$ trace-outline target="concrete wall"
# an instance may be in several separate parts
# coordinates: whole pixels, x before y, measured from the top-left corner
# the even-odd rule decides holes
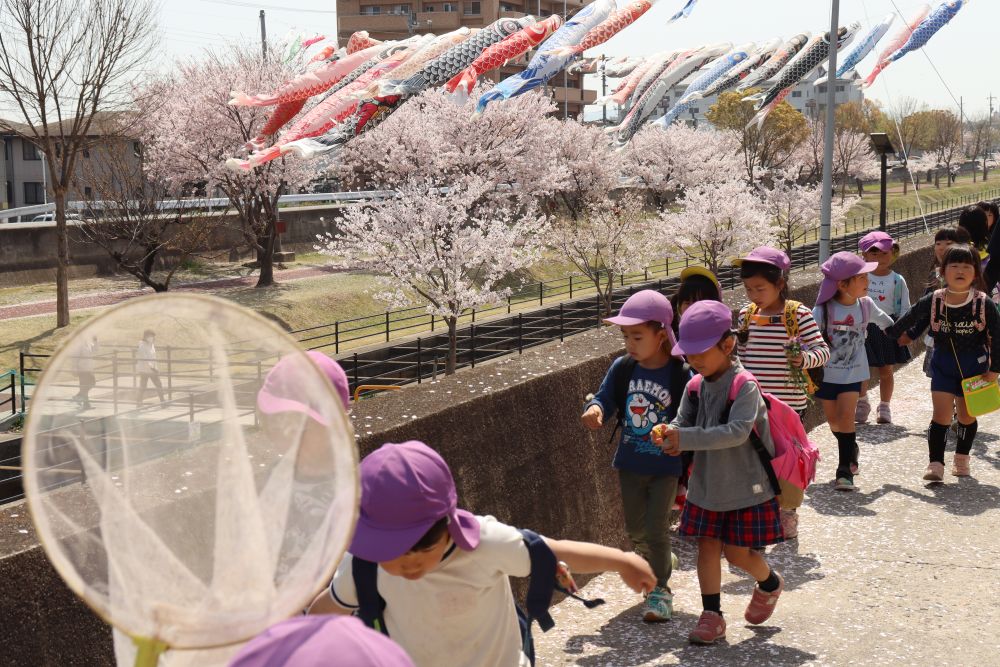
[[[474,512],[491,514],[518,527],[530,527],[550,537],[595,541],[625,547],[617,478],[610,465],[614,445],[609,440],[611,426],[593,434],[580,427],[579,416],[586,394],[595,391],[612,360],[621,353],[619,333],[613,329],[595,330],[457,373],[451,377],[361,401],[352,413],[362,456],[385,442],[421,439],[443,453],[457,480],[460,505]],[[41,554],[21,503],[0,507],[0,575],[7,574],[0,598],[0,645],[9,664],[103,664],[110,659],[109,633],[80,602],[76,603]],[[931,265],[930,236],[904,240],[904,254],[897,266],[907,279],[913,294],[919,295]],[[814,268],[792,274],[793,298],[812,304],[818,289],[818,271]],[[746,302],[742,294],[729,294],[728,302],[735,308]],[[822,422],[818,406],[806,418],[811,426]]]

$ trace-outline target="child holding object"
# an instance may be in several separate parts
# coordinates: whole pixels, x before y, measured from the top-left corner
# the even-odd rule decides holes
[[[966,245],[954,245],[946,252],[943,264],[943,276],[946,286],[922,297],[887,333],[891,337],[899,337],[900,344],[911,343],[911,332],[918,336],[929,327],[934,344],[931,362],[931,393],[933,405],[933,415],[928,432],[929,463],[922,479],[932,482],[943,482],[946,438],[955,409],[958,417],[958,440],[951,473],[956,476],[968,476],[970,472],[970,451],[978,429],[978,421],[969,412],[963,396],[962,380],[980,374],[985,382],[995,381],[1000,370],[1000,314],[985,292],[979,255],[974,248]]]
[[[454,479],[442,456],[420,441],[411,441],[400,444],[385,444],[360,462],[362,494],[359,519],[352,543],[329,588],[316,599],[310,613],[351,613],[354,609],[403,648],[418,667],[524,667],[530,663],[508,577],[533,575],[528,594],[528,609],[534,619],[543,617],[532,610],[536,566],[541,569],[547,550],[553,577],[557,558],[579,573],[616,571],[633,591],[647,592],[657,584],[650,566],[638,555],[595,544],[544,538],[510,527],[489,516],[477,516],[458,508]],[[551,596],[554,578],[545,583]],[[377,610],[374,620],[364,610]]]
[[[867,296],[868,275],[878,267],[877,263],[864,261],[861,257],[849,252],[837,252],[821,266],[823,277],[813,314],[830,346],[832,356],[824,368],[824,379],[815,397],[822,399],[825,416],[838,445],[838,465],[836,473],[835,488],[842,491],[855,490],[854,477],[859,471],[859,456],[855,428],[855,416],[862,382],[870,378],[865,346],[868,324],[873,321],[880,329],[887,329],[894,321]]]
[[[618,471],[622,497],[626,530],[635,550],[649,562],[657,578],[657,585],[648,595],[642,612],[643,620],[650,622],[666,621],[672,617],[672,595],[668,583],[672,570],[669,530],[669,512],[674,503],[682,467],[680,457],[667,455],[652,442],[650,433],[656,424],[667,423],[675,416],[680,397],[690,376],[681,359],[672,356],[674,337],[672,328],[673,314],[671,304],[665,296],[653,290],[643,290],[629,297],[616,316],[604,321],[620,327],[627,352],[611,365],[598,392],[588,404],[582,416],[583,424],[593,430],[602,428],[605,418],[617,417],[621,427],[621,435],[612,466]]]
[[[905,278],[890,268],[898,256],[899,247],[886,232],[874,231],[861,238],[859,248],[866,262],[875,262],[878,266],[869,276],[868,294],[878,306],[896,321],[910,308],[910,297]],[[876,422],[880,424],[892,423],[890,403],[894,386],[894,372],[896,365],[905,363],[911,359],[909,349],[890,338],[875,324],[869,322],[865,347],[869,367],[876,368],[879,375],[880,402],[877,409]],[[868,381],[863,381],[860,395],[854,420],[858,423],[866,423],[872,408],[868,400]]]
[[[756,382],[745,382],[730,403],[730,389],[742,367],[732,356],[736,345],[730,308],[721,302],[701,301],[690,307],[682,319],[677,349],[703,378],[698,393],[684,392],[676,418],[666,428],[657,428],[653,439],[670,455],[694,451],[694,464],[678,534],[698,539],[698,576],[704,610],[688,638],[692,643],[710,644],[725,637],[726,625],[721,608],[721,555],[758,581],[744,616],[748,623],[759,624],[771,617],[785,582],[754,549],[783,541],[778,505],[766,470],[751,440],[753,430],[772,457],[775,450],[770,434],[766,407]]]

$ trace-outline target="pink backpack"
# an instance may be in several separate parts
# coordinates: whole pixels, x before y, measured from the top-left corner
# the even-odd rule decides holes
[[[767,472],[773,489],[783,508],[790,509],[800,506],[804,497],[804,491],[815,478],[816,465],[820,458],[819,450],[808,438],[799,415],[787,404],[770,394],[762,392],[768,415],[769,428],[775,448],[774,456],[768,452],[755,428],[751,432],[750,439]],[[728,393],[728,399],[720,423],[728,422],[730,409],[738,393],[747,382],[757,383],[757,379],[748,371],[744,370],[735,375]],[[687,391],[697,404],[701,386],[702,376],[697,374],[688,382]]]

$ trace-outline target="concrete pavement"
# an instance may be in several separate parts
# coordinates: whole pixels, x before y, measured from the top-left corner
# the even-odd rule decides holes
[[[946,474],[945,484],[932,486],[920,479],[927,463],[926,428],[931,415],[929,384],[917,359],[898,372],[893,407],[894,425],[858,425],[861,467],[857,493],[834,492],[831,482],[836,464],[836,443],[825,424],[810,434],[825,456],[800,514],[800,538],[768,549],[768,560],[786,578],[786,589],[772,618],[760,627],[747,626],[742,616],[753,586],[748,576],[723,565],[722,607],[728,626],[726,642],[711,647],[690,646],[685,638],[701,612],[693,543],[674,538],[673,545],[681,563],[671,580],[676,614],[671,622],[651,626],[639,620],[641,598],[625,588],[616,575],[603,574],[584,587],[586,597],[603,597],[608,603],[591,611],[569,599],[552,608],[557,627],[545,634],[534,629],[538,665],[626,666],[631,665],[1000,665],[997,638],[1000,622],[1000,521],[1000,412],[982,417],[972,460],[972,477],[961,479]],[[955,436],[950,435],[946,465],[950,468]]]

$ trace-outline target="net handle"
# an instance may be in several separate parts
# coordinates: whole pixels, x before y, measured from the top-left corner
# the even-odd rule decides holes
[[[159,640],[150,638],[131,637],[138,650],[137,650],[134,667],[157,667],[160,655],[166,651],[168,647],[167,644]]]

